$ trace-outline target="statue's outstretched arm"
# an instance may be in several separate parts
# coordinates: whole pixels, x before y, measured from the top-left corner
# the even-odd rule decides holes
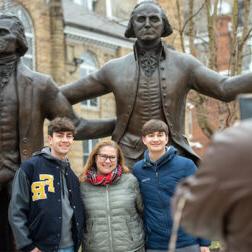
[[[109,136],[111,136],[114,129],[116,119],[92,120],[88,120],[78,117],[73,110],[71,105],[66,98],[51,79],[49,79],[48,83],[43,95],[46,99],[43,104],[45,113],[46,113],[46,117],[50,120],[58,116],[65,116],[71,119],[74,123],[76,127],[77,131],[76,139],[82,140],[87,139],[91,139]]]
[[[210,96],[217,99],[228,102],[234,100],[238,94],[245,93],[252,93],[252,73],[243,74],[238,76],[231,77],[225,76],[209,69],[195,59],[192,59],[192,61],[189,60],[190,69],[190,73],[191,79],[190,77],[191,88],[205,95]]]
[[[109,81],[107,77],[106,76],[107,74],[106,69],[102,68],[102,69],[96,72],[91,74],[86,77],[79,80],[75,82],[61,86],[60,89],[64,95],[68,100],[71,104],[75,104],[84,100],[85,100],[101,96],[110,92],[111,92],[111,89]]]

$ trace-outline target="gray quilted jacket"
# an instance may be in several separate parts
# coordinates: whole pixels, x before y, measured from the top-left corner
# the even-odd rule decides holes
[[[123,174],[119,181],[112,185],[102,186],[95,186],[87,182],[81,183],[81,194],[85,207],[86,230],[84,231],[83,246],[83,250],[86,252],[137,252],[144,251],[144,234],[142,220],[140,214],[142,213],[143,209],[142,201],[137,180],[132,174]]]

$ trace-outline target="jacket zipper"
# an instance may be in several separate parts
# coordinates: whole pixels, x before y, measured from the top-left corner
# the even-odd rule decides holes
[[[166,207],[163,201],[162,200],[160,193],[159,178],[159,174],[158,169],[156,163],[155,166],[155,173],[157,182],[157,186],[159,198],[162,206],[163,206],[164,212],[166,208]],[[167,214],[163,212],[164,216],[164,219],[165,217],[167,223],[168,223]]]
[[[109,199],[109,185],[106,185],[106,192],[107,208],[107,219],[108,223],[109,237],[110,248],[110,252],[111,252],[115,251],[113,249],[113,247],[112,233],[111,224],[110,208]]]

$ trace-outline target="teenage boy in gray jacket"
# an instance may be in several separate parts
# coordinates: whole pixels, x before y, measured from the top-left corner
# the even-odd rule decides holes
[[[83,208],[80,195],[78,178],[74,174],[66,157],[73,143],[75,129],[73,124],[68,118],[56,118],[48,125],[48,138],[50,147],[43,148],[41,152],[34,153],[33,157],[22,163],[16,174],[13,184],[11,201],[9,208],[9,221],[12,228],[16,244],[18,250],[30,252],[45,252],[49,251],[62,252],[77,252],[80,245],[83,223]]]
[[[167,251],[172,229],[173,222],[172,217],[170,203],[171,205],[171,199],[174,193],[177,183],[186,177],[195,173],[196,167],[192,160],[178,155],[176,149],[172,146],[166,146],[169,140],[168,133],[169,135],[168,127],[162,120],[150,120],[145,123],[142,129],[142,140],[148,150],[144,153],[144,159],[136,163],[133,168],[133,174],[138,178],[144,206],[144,221],[146,240],[146,252],[162,252]],[[178,239],[176,245],[176,252],[209,252],[210,241],[197,238],[185,233],[182,228],[179,228],[178,233]]]

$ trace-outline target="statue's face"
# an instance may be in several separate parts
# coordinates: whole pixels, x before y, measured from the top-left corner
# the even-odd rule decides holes
[[[4,56],[7,55],[15,53],[17,45],[16,41],[16,37],[11,31],[11,27],[13,24],[13,22],[7,19],[0,19],[0,55]]]
[[[161,14],[161,11],[159,7],[153,4],[141,4],[135,11],[135,13],[133,17],[133,28],[137,39],[143,42],[145,41],[149,43],[151,41],[153,41],[160,40],[163,30],[164,27]]]

